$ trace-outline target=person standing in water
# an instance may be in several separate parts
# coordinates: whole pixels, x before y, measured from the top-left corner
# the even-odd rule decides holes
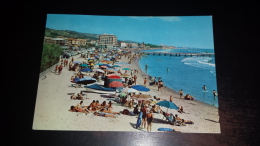
[[[217,92],[214,90],[213,89],[213,93],[214,99],[217,95]]]
[[[205,92],[207,90],[205,85],[204,84],[202,88]]]

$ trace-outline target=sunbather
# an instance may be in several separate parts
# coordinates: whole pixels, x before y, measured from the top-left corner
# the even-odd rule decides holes
[[[116,118],[116,116],[112,114],[99,113],[95,112],[96,113],[92,113],[96,116],[98,116],[111,117]]]
[[[81,95],[83,94],[78,93],[77,95],[77,99],[84,100],[83,96]]]
[[[189,100],[193,100],[194,98],[188,94],[186,95],[185,95],[184,99]]]
[[[158,98],[155,96],[154,95],[154,99],[159,100],[161,99],[159,98]]]
[[[74,93],[73,93],[70,98],[71,99],[76,99],[76,97]]]

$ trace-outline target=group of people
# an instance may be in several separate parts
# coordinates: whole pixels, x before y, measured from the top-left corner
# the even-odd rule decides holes
[[[155,108],[150,110],[148,110],[146,105],[141,105],[141,108],[139,112],[138,107],[138,105],[136,105],[136,107],[134,109],[134,113],[139,114],[138,117],[137,122],[135,128],[145,128],[143,129],[147,128],[147,131],[150,132],[151,132],[152,124],[152,123],[154,120],[153,114],[152,113],[154,109],[155,111]]]
[[[92,115],[98,116],[113,117],[115,118],[117,114],[120,115],[120,113],[118,112],[113,112],[112,109],[112,103],[110,100],[108,104],[107,105],[106,101],[104,101],[100,104],[98,100],[93,100],[88,106],[84,106],[82,101],[78,104],[74,106],[71,106],[69,111],[74,112],[81,112],[85,114],[92,113],[94,114]]]

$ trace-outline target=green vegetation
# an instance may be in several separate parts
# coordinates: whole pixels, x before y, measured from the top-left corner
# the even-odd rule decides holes
[[[150,48],[160,48],[161,46],[148,43],[149,44],[145,44],[145,46],[150,46]]]
[[[83,33],[67,30],[59,30],[46,28],[45,31],[45,37],[51,37],[55,38],[61,36],[68,38],[86,39],[92,40],[96,40],[98,39],[98,35],[97,34]]]
[[[40,72],[42,72],[47,69],[54,65],[55,64],[59,62],[60,56],[62,52],[62,48],[59,47],[61,46],[54,44],[43,44],[43,49],[41,63]]]

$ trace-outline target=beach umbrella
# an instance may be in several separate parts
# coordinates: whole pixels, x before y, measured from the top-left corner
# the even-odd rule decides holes
[[[114,72],[116,71],[112,70],[107,70],[107,72],[115,73]]]
[[[119,94],[119,97],[125,97],[126,95],[126,93],[122,92]]]
[[[102,65],[107,64],[109,63],[106,62],[102,62]]]
[[[111,67],[121,67],[118,65],[114,65]]]
[[[132,98],[137,99],[143,99],[141,100],[145,99],[152,98],[150,95],[146,94],[140,94],[142,93],[136,95]]]
[[[108,86],[111,87],[124,87],[124,84],[122,82],[116,81],[111,82]]]
[[[107,68],[107,70],[119,71],[117,69],[111,68]]]
[[[104,73],[104,71],[100,69],[94,69],[93,71],[101,72]]]
[[[166,100],[162,101],[161,101],[155,104],[168,108],[167,109],[166,113],[168,110],[169,109],[173,109],[178,110],[179,109],[176,104],[173,103],[169,101]]]
[[[75,64],[78,63],[79,64],[83,63],[79,61],[74,61],[76,62],[72,62]]]
[[[108,76],[109,79],[120,79],[122,78],[116,75],[111,75],[113,76]]]
[[[97,65],[105,65],[102,63],[96,63],[98,64],[94,64]]]
[[[100,66],[100,68],[109,68],[106,66]]]
[[[115,74],[109,74],[105,75],[109,77],[110,76],[118,76]]]
[[[90,84],[96,82],[96,79],[91,77],[85,77],[83,78],[74,78],[73,82],[77,83],[78,84],[85,84],[83,85]]]
[[[124,77],[132,77],[130,75],[126,74],[122,74],[119,76]]]
[[[150,89],[145,87],[141,85],[133,85],[135,86],[131,86],[132,88],[138,90],[138,91],[142,91],[146,92],[150,91]]]
[[[90,65],[84,64],[79,65],[82,67],[86,67]]]
[[[132,69],[126,68],[121,69],[124,70],[130,70]]]
[[[132,88],[123,88],[123,91],[122,92],[130,93],[134,93],[138,91]]]
[[[89,68],[85,68],[79,71],[84,72],[91,72],[93,70]]]

